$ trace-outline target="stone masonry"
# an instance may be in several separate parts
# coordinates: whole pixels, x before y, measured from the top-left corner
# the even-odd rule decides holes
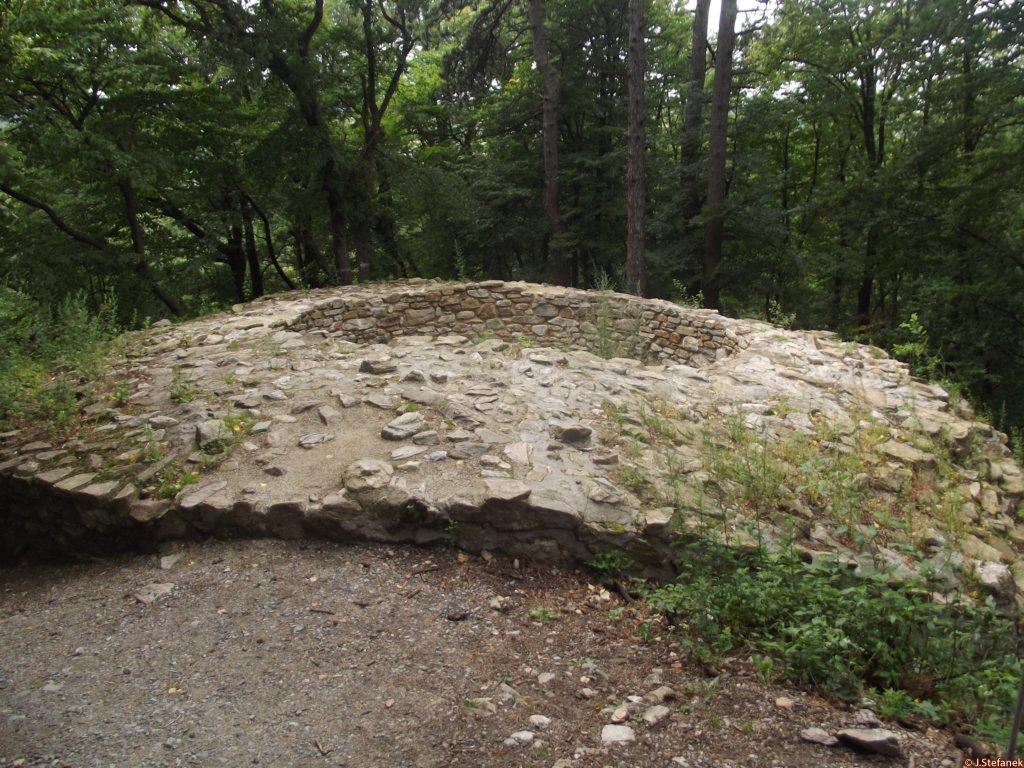
[[[317,299],[288,326],[297,331],[322,329],[362,343],[385,342],[397,336],[421,334],[433,335],[460,334],[473,338],[488,334],[509,341],[524,339],[542,345],[593,350],[599,344],[634,347],[638,355],[654,361],[668,361],[701,365],[746,345],[735,329],[739,324],[712,311],[686,308],[662,300],[644,300],[623,294],[600,293],[513,282],[489,281],[470,284],[429,284],[382,295],[353,292]]]
[[[299,536],[455,545],[473,551],[489,549],[533,559],[584,562],[611,550],[623,551],[646,573],[671,577],[678,545],[706,540],[746,549],[791,541],[804,558],[837,560],[859,574],[882,570],[896,580],[925,576],[937,601],[989,595],[1008,611],[1016,610],[1024,578],[1020,508],[1024,478],[1002,435],[939,387],[913,379],[904,365],[875,348],[843,342],[830,333],[787,331],[771,325],[619,294],[494,281],[461,284],[414,280],[277,295],[175,326],[165,321],[126,339],[127,355],[112,360],[104,378],[81,387],[79,414],[63,432],[33,423],[0,436],[0,555],[9,559],[25,553],[59,556],[154,547],[164,540],[210,536]]]

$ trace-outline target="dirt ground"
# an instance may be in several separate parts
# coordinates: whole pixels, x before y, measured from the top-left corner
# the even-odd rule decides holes
[[[760,684],[742,664],[713,678],[678,661],[669,638],[644,629],[645,617],[575,574],[546,568],[522,568],[505,558],[482,559],[444,550],[269,541],[195,543],[177,548],[178,561],[163,569],[158,554],[86,564],[0,569],[0,766],[313,766],[402,768],[444,766],[539,766],[561,768],[616,766],[759,768],[763,766],[931,766],[960,764],[947,734],[890,728],[900,735],[903,757],[890,758],[802,742],[799,733],[809,726],[836,728],[852,724],[855,713],[806,693]],[[668,717],[653,727],[641,719],[651,701],[636,705],[627,719],[636,741],[621,745],[602,745],[602,727],[612,722],[611,708],[661,685],[673,688]]]

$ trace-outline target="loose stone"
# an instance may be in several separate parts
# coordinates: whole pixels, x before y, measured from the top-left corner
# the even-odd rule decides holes
[[[389,359],[375,360],[366,359],[362,361],[359,367],[359,371],[363,373],[367,373],[375,375],[383,375],[395,372],[397,368],[396,362]]]
[[[820,727],[811,727],[801,730],[800,737],[805,741],[815,743],[830,747],[835,746],[839,743],[839,740]]]
[[[635,732],[631,727],[623,725],[611,724],[603,727],[601,734],[601,742],[609,745],[624,744],[635,742]]]
[[[840,741],[861,750],[894,757],[900,756],[901,752],[900,742],[896,734],[889,730],[877,728],[848,728],[837,731],[836,735]]]
[[[299,437],[298,444],[301,448],[311,449],[324,443],[334,441],[335,436],[331,434],[321,433],[309,433]]]
[[[422,414],[416,411],[412,411],[401,415],[388,423],[381,431],[381,437],[387,440],[401,440],[409,438],[425,428],[426,424]]]
[[[655,705],[647,709],[643,714],[643,719],[648,725],[653,727],[658,725],[671,715],[671,711],[667,706],[661,705]]]
[[[393,475],[393,469],[390,464],[375,459],[365,458],[352,463],[344,470],[343,479],[346,487],[349,491],[356,492],[379,489],[388,485]]]
[[[575,444],[585,444],[590,440],[592,433],[592,429],[583,425],[576,423],[563,423],[551,425],[551,436],[564,443]]]

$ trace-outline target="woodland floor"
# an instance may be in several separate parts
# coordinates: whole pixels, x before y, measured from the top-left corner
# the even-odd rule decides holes
[[[176,550],[181,559],[162,570],[159,555],[131,556],[104,562],[0,570],[0,766],[328,766],[405,768],[415,766],[666,766],[710,767],[952,765],[958,756],[944,732],[911,732],[886,724],[901,735],[905,756],[898,760],[802,742],[798,733],[807,726],[840,727],[851,724],[854,712],[807,693],[759,683],[745,664],[726,665],[715,678],[675,659],[669,638],[642,637],[642,608],[624,607],[617,596],[604,597],[580,574],[535,567],[520,569],[504,557],[485,560],[448,551],[269,541],[191,544]],[[637,741],[627,746],[601,746],[601,728],[612,721],[600,709],[656,688],[657,668],[664,683],[677,691],[670,718],[654,728],[632,720]],[[530,715],[551,718],[528,745],[505,746],[511,733],[531,729]],[[174,584],[170,592],[146,604],[135,595],[151,583]],[[495,595],[508,596],[505,613],[489,607]],[[519,698],[502,699],[501,683],[514,687]],[[585,686],[598,694],[588,701],[578,695]],[[778,705],[779,696],[793,700],[792,709]],[[489,697],[492,706],[468,702],[478,697]],[[537,678],[553,672],[546,685]]]

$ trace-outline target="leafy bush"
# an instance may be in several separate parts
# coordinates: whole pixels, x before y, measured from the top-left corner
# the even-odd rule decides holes
[[[0,285],[0,427],[7,428],[27,420],[41,421],[58,427],[66,423],[77,407],[76,390],[81,383],[95,377],[101,369],[110,340],[117,331],[112,306],[99,313],[92,313],[84,296],[74,295],[48,310],[16,290]]]
[[[619,550],[613,549],[596,555],[586,564],[597,572],[603,583],[612,583],[624,574],[636,568],[637,564],[630,556]]]
[[[974,721],[981,733],[994,738],[1005,732],[1019,672],[1020,635],[1014,623],[998,615],[992,605],[939,605],[921,585],[890,586],[882,574],[855,575],[837,562],[802,562],[794,552],[744,554],[705,542],[696,542],[685,549],[679,561],[682,573],[676,582],[648,591],[647,600],[669,616],[684,630],[686,645],[699,656],[718,656],[743,649],[770,656],[778,662],[778,675],[793,682],[812,685],[846,698],[877,690],[884,711],[911,712],[941,721],[960,717]]]
[[[920,320],[917,313],[911,313],[908,319],[899,325],[900,341],[892,345],[892,351],[895,356],[908,364],[913,374],[926,380],[937,383],[948,391],[952,400],[960,399],[963,395],[966,383],[972,378],[969,370],[957,371],[946,363],[935,348],[927,330]]]

